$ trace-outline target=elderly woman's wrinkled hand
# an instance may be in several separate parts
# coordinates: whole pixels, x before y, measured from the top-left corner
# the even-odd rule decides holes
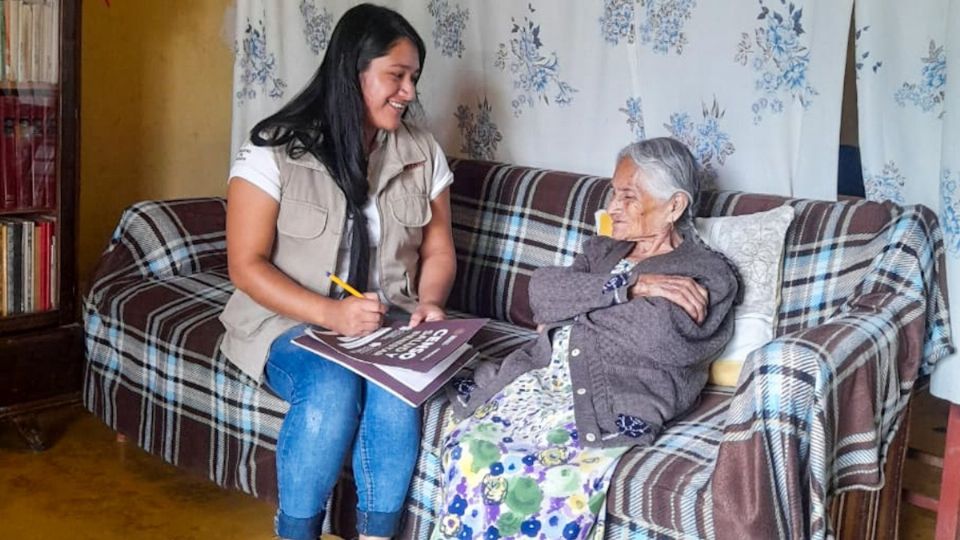
[[[708,293],[706,289],[690,277],[683,276],[656,274],[642,274],[630,289],[630,299],[643,296],[648,297],[662,297],[676,304],[684,310],[693,320],[699,324],[706,318],[706,311],[708,303]]]

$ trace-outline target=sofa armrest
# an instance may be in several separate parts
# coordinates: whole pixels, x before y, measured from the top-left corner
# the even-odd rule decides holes
[[[719,538],[824,538],[827,532],[829,497],[842,488],[879,488],[883,482],[881,472],[888,444],[895,433],[917,376],[925,328],[922,302],[903,296],[880,293],[859,298],[849,310],[819,326],[777,338],[751,354],[729,408],[713,480],[714,515]]]
[[[225,213],[225,200],[220,198],[193,198],[161,201],[144,201],[133,204],[124,211],[107,248],[100,259],[91,282],[91,292],[122,278],[158,279],[226,268]]]
[[[713,514],[719,538],[824,538],[829,535],[829,498],[846,489],[878,489],[884,484],[883,465],[919,375],[952,350],[945,292],[943,243],[936,217],[924,207],[899,208],[881,235],[879,248],[865,273],[850,290],[848,298],[825,322],[778,337],[750,355],[729,408],[712,483]]]

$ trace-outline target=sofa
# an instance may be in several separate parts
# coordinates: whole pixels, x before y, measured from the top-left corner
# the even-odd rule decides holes
[[[695,409],[670,424],[651,447],[632,449],[619,464],[607,498],[606,538],[896,538],[910,398],[917,384],[951,348],[945,290],[943,242],[936,216],[929,209],[861,201],[825,202],[732,192],[706,192],[699,210],[701,217],[742,215],[790,204],[797,214],[786,234],[774,338],[750,354],[734,387],[707,386]],[[147,451],[224,486],[270,500],[276,500],[274,449],[287,404],[232,366],[218,351],[223,329],[217,317],[231,293],[225,250],[225,200],[205,198],[136,203],[125,211],[97,267],[84,302],[86,357],[83,397],[86,407],[111,427]],[[543,265],[570,264],[585,238],[594,234],[593,213],[603,206],[610,191],[609,179],[481,161],[450,160],[456,178],[451,193],[458,272],[448,306],[454,315],[488,317],[492,320],[472,341],[483,359],[496,361],[531,339],[535,332],[526,291],[532,270]],[[440,395],[424,405],[422,445],[405,512],[403,538],[427,539],[434,524],[439,502],[440,449],[448,402]],[[330,503],[325,529],[351,536],[352,489],[350,471],[346,469]]]

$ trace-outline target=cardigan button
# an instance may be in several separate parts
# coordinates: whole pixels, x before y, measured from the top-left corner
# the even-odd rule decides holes
[[[588,442],[592,442],[596,441],[596,435],[592,433],[588,433],[585,437]]]
[[[571,352],[570,354],[574,357],[576,357],[580,355],[581,351],[579,348],[574,348]]]
[[[584,388],[580,388],[576,390],[576,394],[579,395],[585,395],[586,393],[586,389]]]

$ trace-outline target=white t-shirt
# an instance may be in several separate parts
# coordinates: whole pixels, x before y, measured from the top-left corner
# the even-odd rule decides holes
[[[250,141],[246,141],[239,150],[230,170],[229,178],[239,177],[255,185],[279,202],[281,195],[281,184],[279,168],[272,148],[253,145]],[[373,197],[369,197],[363,211],[367,219],[369,242],[371,247],[369,260],[370,264],[369,278],[370,286],[366,287],[351,284],[363,291],[379,291],[379,267],[376,263],[381,227],[380,217]],[[453,182],[453,176],[441,147],[436,143],[430,199],[434,200]],[[350,232],[353,220],[349,219],[339,249],[336,274],[346,280],[349,273],[349,252],[352,240]]]

